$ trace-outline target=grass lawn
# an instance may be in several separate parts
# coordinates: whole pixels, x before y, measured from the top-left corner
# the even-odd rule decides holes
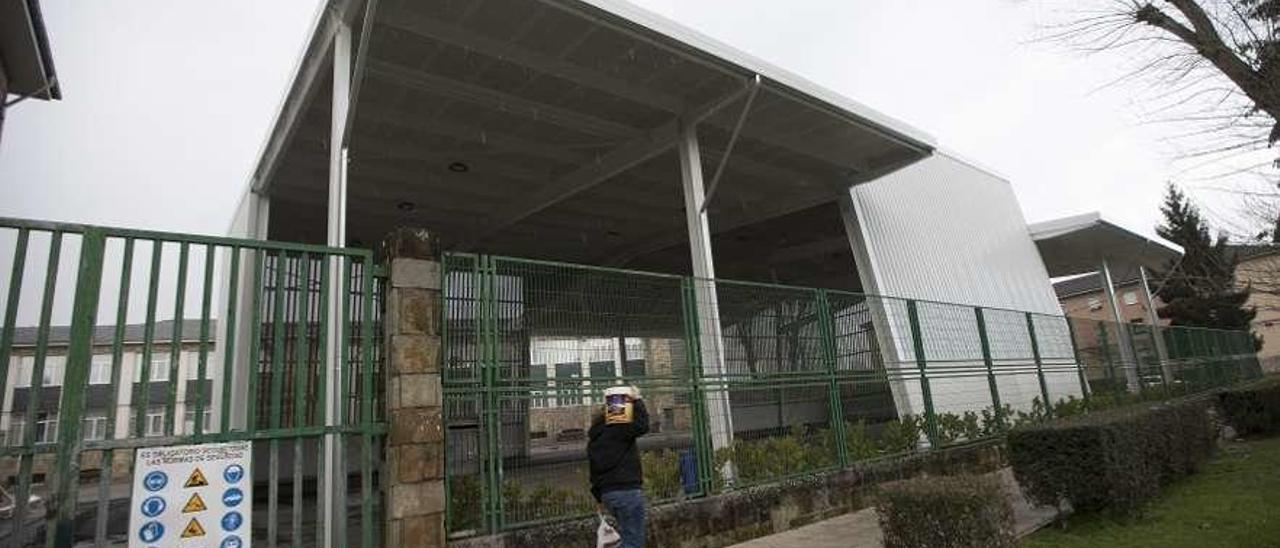
[[[1022,546],[1031,548],[1052,547],[1280,547],[1280,437],[1229,445],[1199,473],[1172,486],[1153,504],[1145,518],[1129,524],[1095,516],[1075,516],[1069,519],[1069,528],[1064,530],[1051,526],[1024,539]]]

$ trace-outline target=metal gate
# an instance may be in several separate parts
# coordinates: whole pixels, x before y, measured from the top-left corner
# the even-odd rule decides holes
[[[0,218],[0,298],[4,299],[0,344],[0,433],[4,433],[0,456],[0,546],[127,543],[136,448],[248,440],[253,446],[252,540],[267,545],[375,545],[380,525],[379,469],[385,428],[381,363],[382,278],[369,250],[167,233]]]

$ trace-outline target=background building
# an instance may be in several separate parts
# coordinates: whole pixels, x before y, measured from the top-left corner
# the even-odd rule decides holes
[[[1262,348],[1257,352],[1264,371],[1280,371],[1280,246],[1263,244],[1231,246],[1237,260],[1236,273],[1236,284],[1252,287],[1246,306],[1256,307],[1257,315],[1252,323],[1252,331],[1262,338]],[[1055,282],[1054,287],[1065,315],[1074,317],[1110,321],[1113,316],[1100,274],[1092,274]],[[1130,278],[1114,285],[1121,317],[1127,322],[1137,324],[1150,324],[1149,307],[1154,306],[1157,310],[1164,304],[1154,295],[1149,306],[1140,279]],[[1151,280],[1152,290],[1156,292],[1159,282]],[[1160,319],[1160,325],[1169,325],[1168,319]]]
[[[198,392],[203,399],[203,431],[210,432],[213,427],[212,381],[218,368],[207,363],[204,379],[199,379],[200,321],[186,320],[182,325],[176,373],[172,362],[174,321],[159,321],[154,326],[149,353],[146,343],[147,333],[142,324],[129,324],[123,330],[118,372],[113,366],[117,363],[113,354],[114,326],[97,326],[95,334],[95,347],[86,389],[82,433],[86,441],[165,436],[171,390],[176,396],[173,401],[174,435],[188,435],[195,432],[195,401]],[[5,446],[18,447],[29,435],[37,446],[57,443],[57,429],[69,334],[68,326],[50,326],[40,379],[35,379],[39,330],[34,327],[16,328],[0,412],[0,432]],[[40,484],[53,461],[53,453],[44,453],[33,461],[33,482]],[[15,459],[1,460],[0,476],[12,486],[18,463]],[[90,477],[102,472],[98,462],[88,456],[81,469],[81,475]],[[116,476],[129,474],[129,460],[116,458],[113,472]],[[205,344],[209,356],[214,356],[212,341]],[[148,360],[147,379],[143,379],[144,360]],[[140,409],[143,413],[141,430],[138,425]],[[38,398],[32,398],[37,389],[40,393]]]

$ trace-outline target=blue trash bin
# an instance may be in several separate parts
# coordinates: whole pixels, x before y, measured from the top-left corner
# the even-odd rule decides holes
[[[680,452],[679,457],[679,466],[681,482],[685,495],[691,495],[696,494],[698,490],[698,482],[697,465],[695,457],[691,450],[685,450]]]

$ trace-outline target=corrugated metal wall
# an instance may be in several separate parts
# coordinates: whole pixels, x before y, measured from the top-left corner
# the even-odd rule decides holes
[[[865,291],[883,295],[1052,314],[1061,314],[1046,268],[1030,235],[1022,212],[1008,181],[949,155],[939,154],[875,181],[854,187],[842,208]],[[982,363],[971,309],[931,305],[920,307],[920,321],[929,351],[957,363]],[[935,381],[933,391],[938,412],[976,410],[989,406],[991,399],[985,377],[966,377]],[[1001,400],[1018,408],[1026,408],[1039,393],[1038,377],[1033,374],[1000,378]],[[900,333],[907,323],[890,317],[881,331],[891,337],[885,347],[896,352],[898,361],[911,360],[910,333]],[[921,413],[923,408],[919,382],[901,382],[894,389],[900,412]],[[1077,381],[1058,374],[1047,379],[1054,398],[1080,394]],[[1055,331],[1036,334],[1042,348],[1066,335]],[[996,351],[1009,344],[1029,347],[1029,341],[991,341]],[[1030,351],[1015,353],[1029,357]]]

